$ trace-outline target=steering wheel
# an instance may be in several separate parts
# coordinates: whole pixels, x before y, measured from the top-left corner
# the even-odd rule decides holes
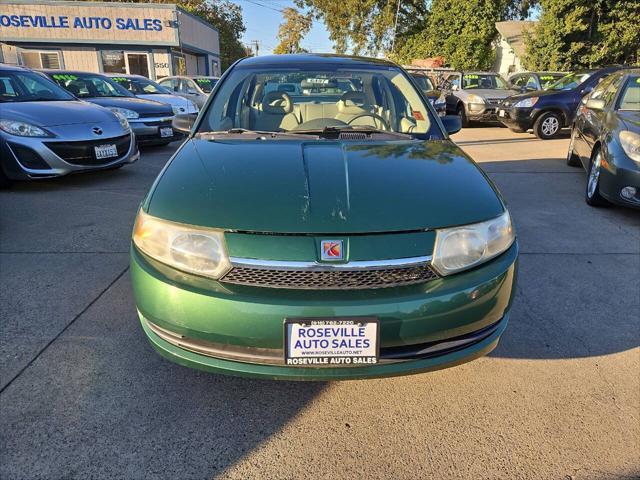
[[[352,122],[360,118],[367,117],[369,117],[379,121],[382,125],[383,129],[387,131],[391,129],[388,123],[384,118],[379,115],[375,113],[368,112],[366,113],[362,113],[355,116],[348,121],[347,124],[351,126]]]

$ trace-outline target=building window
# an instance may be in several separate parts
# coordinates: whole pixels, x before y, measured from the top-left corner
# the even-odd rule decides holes
[[[127,73],[126,68],[124,53],[123,51],[103,50],[101,54],[103,68],[103,72],[108,73]]]
[[[62,69],[62,62],[61,53],[58,51],[46,51],[28,50],[22,49],[20,52],[20,63],[25,66],[31,68],[39,68]]]
[[[184,55],[180,53],[173,52],[172,57],[173,75],[186,75],[187,71],[186,70],[186,63]]]

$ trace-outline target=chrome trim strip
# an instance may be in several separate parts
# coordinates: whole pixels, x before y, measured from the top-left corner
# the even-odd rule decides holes
[[[363,261],[356,261],[344,263],[325,263],[302,261],[288,261],[266,260],[237,257],[230,257],[231,264],[235,267],[277,270],[304,270],[325,271],[348,270],[362,270],[383,269],[405,267],[409,267],[424,264],[428,264],[432,261],[432,256],[422,256],[418,257],[413,257],[394,259]]]

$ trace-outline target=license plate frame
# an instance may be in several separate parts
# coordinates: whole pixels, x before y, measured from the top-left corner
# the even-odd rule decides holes
[[[102,160],[111,158],[118,157],[118,153],[117,148],[115,144],[105,144],[101,145],[94,146],[94,153],[97,160]]]
[[[379,364],[380,336],[380,320],[376,317],[368,316],[366,317],[298,317],[286,318],[283,323],[284,355],[284,362],[286,366],[291,367],[333,368],[338,367],[364,367]],[[295,341],[301,338],[310,339],[324,339],[329,341],[329,345],[325,347],[319,347],[316,341],[316,349],[310,348],[296,348]],[[306,337],[310,329],[331,329],[331,335],[319,337]],[[315,354],[302,354],[302,351],[310,351]],[[301,330],[305,331],[304,338],[299,335]],[[345,346],[339,339],[345,340],[349,346]],[[331,343],[335,338],[338,342],[338,346]],[[369,340],[369,345],[365,346],[365,340]]]
[[[172,127],[160,127],[159,130],[160,137],[163,138],[173,137],[174,133]]]

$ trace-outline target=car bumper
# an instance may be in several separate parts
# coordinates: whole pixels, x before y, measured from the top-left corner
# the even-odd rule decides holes
[[[533,123],[532,108],[509,108],[499,107],[498,109],[497,118],[501,123],[510,128],[526,131],[533,128]],[[504,111],[504,114],[500,113]]]
[[[153,347],[166,358],[185,366],[223,374],[296,380],[327,380],[368,378],[410,374],[440,369],[466,362],[488,353],[495,347],[508,322],[509,312],[515,290],[518,247],[515,243],[508,251],[484,265],[467,272],[417,285],[364,291],[308,291],[239,287],[212,281],[209,289],[181,283],[180,276],[169,278],[150,260],[133,247],[131,253],[131,272],[136,303],[143,329]],[[380,360],[378,364],[355,367],[309,367],[285,366],[283,350],[283,321],[291,317],[347,317],[351,316],[376,316],[380,322]]]
[[[52,139],[9,136],[3,136],[3,140],[0,144],[0,156],[2,160],[2,167],[8,177],[13,180],[21,180],[58,177],[73,173],[107,169],[123,164],[132,163],[138,160],[140,155],[136,145],[135,135],[129,133],[128,138],[120,133],[117,137],[109,137],[98,140],[74,139],[58,138]],[[108,144],[113,142],[118,144],[123,143],[121,154],[116,157],[99,161],[93,157],[79,158],[77,151],[78,145]],[[69,150],[61,150],[52,144],[73,144]]]
[[[630,207],[640,209],[640,165],[629,158],[619,145],[609,144],[605,156],[607,164],[602,167],[601,176],[599,189],[602,196],[611,202],[616,204]],[[635,189],[635,195],[628,198],[622,195],[622,190],[626,187],[631,187]]]
[[[482,104],[468,104],[466,107],[466,113],[468,121],[479,122],[492,123],[497,122],[497,105],[489,103]]]
[[[163,129],[172,128],[172,117],[156,117],[152,118],[142,118],[134,120],[130,120],[129,123],[136,137],[138,144],[143,146],[150,145],[164,144],[182,139],[184,136],[180,133],[172,129],[172,135],[163,137],[161,133]]]

